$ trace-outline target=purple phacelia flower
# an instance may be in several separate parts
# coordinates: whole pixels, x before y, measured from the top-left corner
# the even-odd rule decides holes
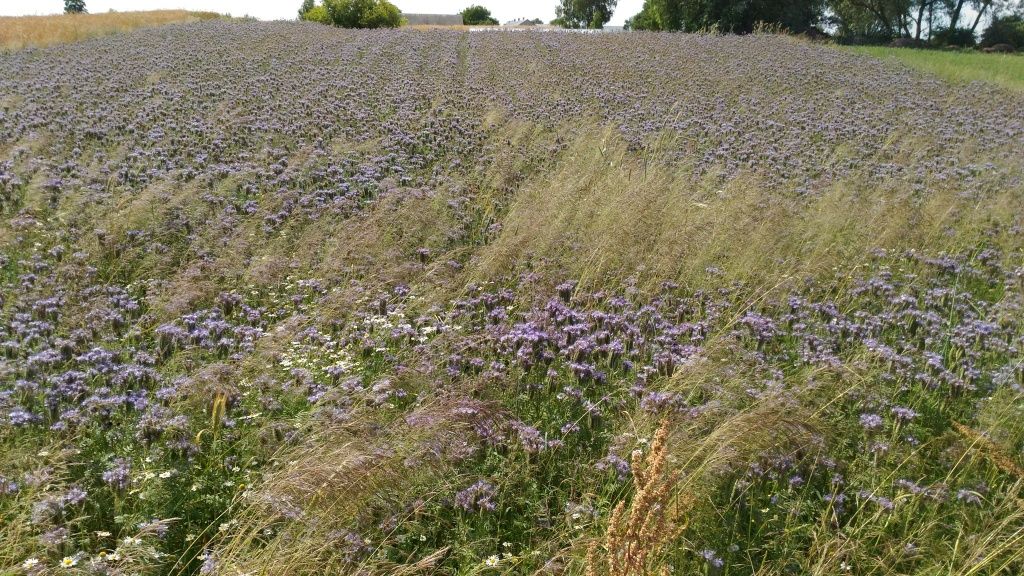
[[[918,416],[917,412],[910,408],[898,406],[896,406],[891,409],[892,414],[896,417],[896,419],[902,422],[908,422]]]
[[[496,509],[496,505],[494,499],[497,494],[497,490],[495,486],[486,480],[480,480],[469,487],[457,493],[455,497],[455,505],[460,508],[468,512],[485,511],[492,511]]]
[[[724,562],[718,555],[716,551],[709,549],[705,549],[700,552],[700,556],[712,567],[716,569],[722,568],[724,566]]]
[[[113,466],[102,473],[102,480],[111,487],[119,491],[122,491],[127,488],[130,482],[130,466],[126,460],[120,458],[115,461]]]
[[[865,413],[860,415],[859,421],[862,427],[866,430],[877,430],[883,425],[883,419],[879,415],[872,413]]]
[[[982,503],[980,496],[977,492],[966,489],[961,489],[957,491],[956,498],[960,501],[972,505],[980,506]]]

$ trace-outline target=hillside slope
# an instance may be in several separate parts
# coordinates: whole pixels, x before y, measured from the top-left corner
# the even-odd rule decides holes
[[[987,94],[900,72],[874,59],[774,36],[495,34],[436,31],[344,31],[312,24],[209,22],[166,27],[0,56],[0,519],[0,565],[16,573],[192,574],[747,574],[1014,574],[1024,571],[1022,301],[1024,297],[1024,98],[995,89]]]

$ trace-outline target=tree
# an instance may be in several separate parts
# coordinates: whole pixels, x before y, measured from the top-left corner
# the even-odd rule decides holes
[[[931,33],[931,15],[933,14],[934,6],[938,0],[916,0],[916,18],[914,18],[915,31],[914,38],[919,41],[922,40],[922,34],[925,29],[925,12],[928,11],[929,16],[928,31],[929,37]]]
[[[64,11],[68,14],[77,14],[86,13],[85,0],[64,0],[65,7]]]
[[[833,0],[831,4],[838,37],[858,43],[883,43],[900,36],[910,36],[909,23],[912,12],[912,0]]]
[[[307,20],[307,14],[316,7],[315,0],[303,0],[302,4],[298,12],[298,20]]]
[[[645,0],[641,12],[626,20],[625,27],[630,30],[665,31],[682,30],[681,18],[674,16],[678,11],[679,3],[671,0]]]
[[[975,4],[976,16],[970,29],[972,36],[973,36],[981,20],[985,13],[992,4],[992,0],[978,0]]]
[[[386,0],[325,0],[324,7],[331,23],[336,26],[348,28],[395,28],[401,25],[401,13],[397,7]]]
[[[552,23],[568,28],[581,28],[600,29],[609,21],[616,5],[618,0],[560,0],[560,4],[556,9],[556,18]]]
[[[735,33],[751,33],[760,23],[777,25],[796,33],[808,31],[822,20],[825,10],[825,0],[645,0],[643,9],[629,21],[630,28],[637,30],[680,30],[691,32],[709,29]]]
[[[652,31],[661,29],[652,11],[648,6],[646,2],[641,11],[633,16],[625,20],[624,27],[627,30],[634,30],[641,31],[645,30]]]
[[[945,5],[948,9],[948,26],[938,33],[938,42],[942,44],[973,45],[975,41],[975,33],[983,16],[993,4],[993,0],[945,0],[940,3]],[[975,15],[972,24],[968,27],[961,27],[961,19],[964,12],[964,7],[969,4]]]
[[[321,5],[316,5],[301,15],[300,19],[305,21],[316,22],[322,24],[330,25],[333,24],[325,6]]]
[[[994,18],[988,28],[982,33],[981,46],[988,47],[998,44],[1007,44],[1017,49],[1024,49],[1024,17],[1017,15],[1010,15]]]
[[[827,0],[829,11],[828,22],[835,28],[837,37],[842,41],[860,43],[881,43],[896,38],[913,38],[919,45],[927,41],[940,45],[952,44],[965,46],[974,44],[976,34],[983,19],[995,15],[994,22],[1003,11],[1011,11],[1020,4],[1020,0]]]
[[[974,33],[986,13],[999,7],[1002,2],[990,0],[830,0],[831,22],[835,25],[838,38],[848,42],[884,42],[898,37],[912,38],[920,42],[927,40],[940,44],[950,43],[969,44],[974,42]],[[973,21],[969,28],[960,25],[961,15],[968,2],[973,11]]]
[[[461,13],[464,25],[496,25],[499,23],[496,19],[492,17],[490,10],[482,6],[476,5],[471,5],[463,10]]]
[[[626,27],[632,30],[671,31],[683,30],[682,13],[683,2],[676,0],[645,0],[641,12],[626,21]]]

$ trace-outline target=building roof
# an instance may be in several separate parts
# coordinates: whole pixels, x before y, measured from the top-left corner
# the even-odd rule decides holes
[[[536,25],[533,19],[525,18],[517,18],[512,20],[511,20],[504,23],[505,27],[506,26]]]

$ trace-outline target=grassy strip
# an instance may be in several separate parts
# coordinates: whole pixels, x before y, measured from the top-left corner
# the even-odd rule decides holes
[[[992,83],[1017,92],[1024,92],[1024,56],[1013,54],[991,54],[972,51],[944,51],[866,46],[848,48],[854,52],[868,55],[885,60],[896,60],[908,66],[953,82],[965,82],[980,81]]]

